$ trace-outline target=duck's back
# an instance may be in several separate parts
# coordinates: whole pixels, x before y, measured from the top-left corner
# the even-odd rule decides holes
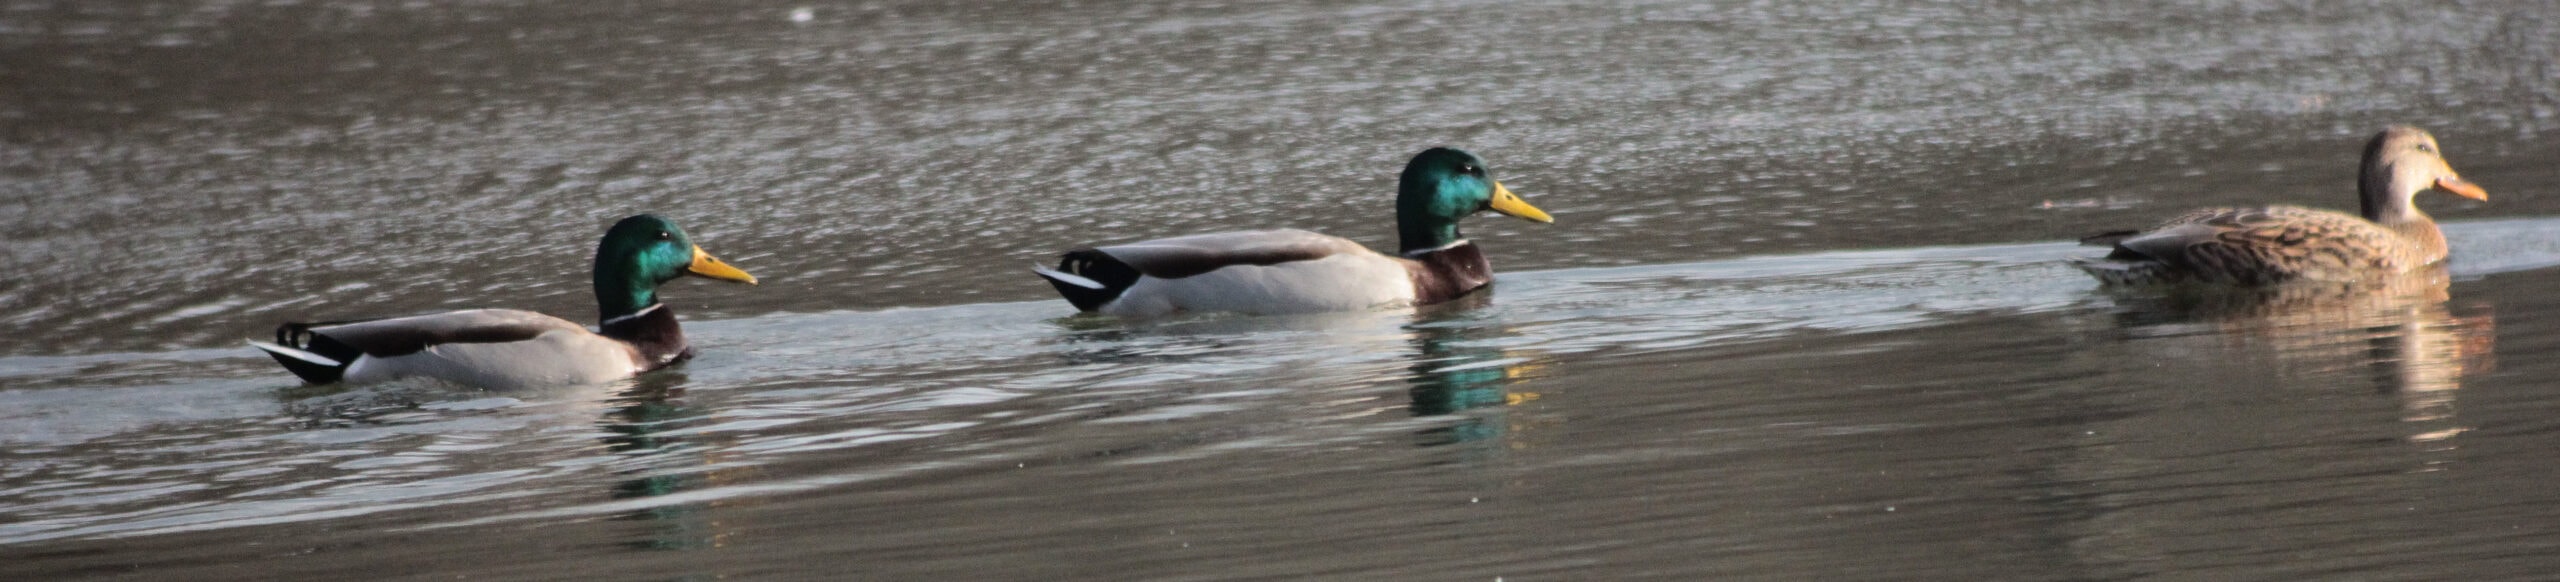
[[[363,383],[410,377],[428,377],[485,388],[504,389],[536,386],[590,384],[628,377],[643,368],[630,345],[598,335],[573,322],[535,312],[501,309],[480,309],[310,327],[310,332],[362,350],[365,354],[345,370],[345,381]]]
[[[2114,251],[2103,259],[2078,261],[2079,267],[2111,283],[2166,283],[2183,282],[2267,284],[2301,280],[2348,281],[2401,272],[2441,260],[2444,255],[2442,239],[2430,220],[2390,228],[2350,214],[2295,206],[2205,208],[2170,219],[2152,229],[2116,241]]]
[[[1403,262],[1377,253],[1346,239],[1296,229],[1281,229],[1194,235],[1095,248],[1143,273],[1117,299],[1098,310],[1109,315],[1150,316],[1189,311],[1226,311],[1266,314],[1355,310],[1413,300],[1410,272]]]

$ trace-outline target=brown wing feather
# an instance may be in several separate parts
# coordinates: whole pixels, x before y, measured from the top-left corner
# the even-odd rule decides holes
[[[1186,236],[1099,247],[1094,250],[1107,254],[1147,276],[1162,279],[1176,279],[1202,274],[1228,266],[1245,265],[1265,266],[1296,261],[1316,260],[1346,252],[1365,252],[1366,248],[1346,239],[1295,229],[1230,232]]]
[[[2270,283],[2300,279],[2335,280],[2358,278],[2370,274],[2399,272],[2425,263],[2416,259],[2413,245],[2395,232],[2350,214],[2289,206],[2203,209],[2174,218],[2151,231],[2118,242],[2119,253],[2155,259],[2204,279],[2242,283]]]
[[[587,331],[583,326],[555,317],[527,311],[496,309],[480,309],[383,319],[312,324],[289,324],[278,333],[281,337],[290,333],[325,337],[374,357],[388,357],[416,353],[434,345],[456,343],[497,343],[529,340],[549,331],[564,330]],[[308,343],[280,337],[288,346]]]

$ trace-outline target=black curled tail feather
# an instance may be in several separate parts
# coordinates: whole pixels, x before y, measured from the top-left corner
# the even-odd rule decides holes
[[[1103,252],[1092,249],[1083,249],[1065,253],[1056,270],[1090,280],[1103,286],[1099,290],[1045,275],[1042,276],[1068,301],[1082,311],[1094,311],[1115,300],[1138,281],[1142,274],[1138,270]]]
[[[2144,234],[2141,230],[2120,230],[2100,233],[2081,238],[2078,242],[2083,246],[2110,247],[2111,251],[2105,258],[2109,260],[2124,261],[2155,261],[2159,259],[2121,245],[2124,241]]]
[[[312,384],[327,384],[341,381],[346,370],[364,353],[355,347],[314,332],[310,328],[316,324],[286,323],[277,327],[275,339],[278,345],[303,351],[335,361],[335,366],[269,350],[269,355],[290,372]]]

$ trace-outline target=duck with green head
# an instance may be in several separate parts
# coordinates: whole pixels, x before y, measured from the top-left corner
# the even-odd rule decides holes
[[[592,277],[601,320],[596,332],[558,317],[520,310],[478,309],[393,318],[319,323],[289,323],[279,326],[275,343],[251,341],[294,374],[313,384],[375,382],[407,377],[428,377],[473,386],[500,389],[607,382],[664,367],[690,357],[692,352],[672,311],[656,298],[659,285],[687,275],[752,284],[757,279],[701,250],[671,219],[645,214],[625,218],[610,228],[598,246]]]
[[[1400,174],[1396,209],[1401,248],[1396,256],[1383,255],[1344,238],[1292,229],[1214,233],[1085,248],[1066,253],[1056,269],[1034,268],[1079,310],[1119,316],[1146,317],[1185,312],[1223,311],[1262,314],[1325,312],[1444,302],[1471,292],[1491,282],[1490,265],[1478,248],[1459,233],[1458,222],[1485,209],[1544,224],[1553,220],[1490,177],[1486,164],[1474,155],[1453,148],[1434,148],[1416,155]]]

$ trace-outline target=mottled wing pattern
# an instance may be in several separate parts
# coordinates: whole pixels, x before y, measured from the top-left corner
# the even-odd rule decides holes
[[[2150,258],[2178,268],[2201,280],[2248,284],[2259,284],[2298,280],[2345,280],[2376,272],[2399,272],[2416,265],[2398,234],[2359,217],[2336,212],[2289,206],[2203,209],[2170,219],[2151,231],[2119,241],[2117,258]]]
[[[287,345],[308,345],[311,336],[325,337],[374,357],[400,356],[419,352],[436,345],[458,343],[496,343],[530,340],[548,331],[563,330],[586,331],[583,326],[555,317],[527,311],[499,309],[478,309],[413,316],[370,320],[308,324],[290,324],[278,330],[280,343]]]
[[[2161,230],[2177,226],[2196,223],[2231,222],[2250,220],[2267,220],[2273,217],[2268,211],[2280,208],[2286,208],[2316,212],[2321,211],[2285,206],[2276,207],[2217,207],[2199,208],[2159,222],[2144,232]]]
[[[1224,267],[1242,265],[1266,266],[1290,262],[1316,260],[1342,253],[1367,251],[1364,247],[1346,239],[1295,229],[1229,232],[1186,236],[1099,247],[1094,250],[1104,253],[1150,277],[1162,279],[1177,279],[1207,273]]]

